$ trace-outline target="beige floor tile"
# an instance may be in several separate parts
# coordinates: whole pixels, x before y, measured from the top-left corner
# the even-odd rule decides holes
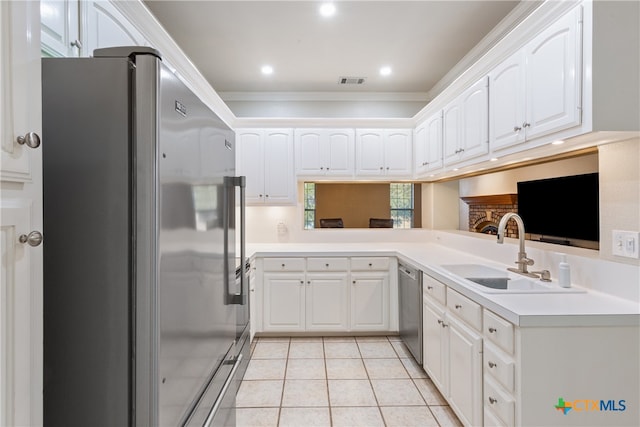
[[[270,359],[287,358],[289,346],[289,342],[260,342],[260,340],[257,344],[252,356],[253,359]]]
[[[400,359],[408,373],[411,378],[428,378],[426,373],[421,366],[418,365],[413,358],[404,358]]]
[[[366,370],[370,379],[402,379],[409,378],[409,375],[398,357],[393,359],[363,359]]]
[[[310,358],[323,358],[324,356],[323,342],[303,342],[293,341],[290,343],[289,354],[289,359]]]
[[[405,406],[426,405],[412,380],[408,379],[382,379],[380,380],[371,380],[374,391],[380,406]]]
[[[321,342],[323,341],[323,337],[291,337],[291,342]]]
[[[378,407],[334,407],[332,410],[333,427],[384,427],[384,423]]]
[[[259,380],[257,381],[242,381],[236,399],[236,407],[240,408],[245,407],[275,407],[280,406],[282,394],[283,380]]]
[[[357,336],[359,337],[355,337],[355,338],[358,343],[363,342],[388,342],[388,340],[386,336]]]
[[[368,377],[362,359],[326,359],[327,379],[367,379]]]
[[[279,408],[236,408],[236,427],[273,427],[277,425],[278,421]]]
[[[289,359],[287,363],[286,376],[287,379],[326,379],[325,362],[321,357],[320,359]]]
[[[331,422],[330,415],[328,407],[320,408],[300,408],[284,407],[281,409],[279,427],[331,427]]]
[[[391,344],[395,351],[399,358],[413,358],[413,356],[403,342],[391,342]]]
[[[361,358],[360,352],[358,346],[355,342],[327,342],[324,344],[325,356],[327,358]]]
[[[438,423],[427,406],[407,406],[403,407],[380,407],[387,427],[438,427]]]
[[[414,382],[420,393],[428,405],[447,405],[446,401],[437,389],[436,387],[430,379],[414,379]]]
[[[430,406],[430,409],[441,427],[461,427],[462,425],[455,414],[449,406]]]
[[[327,384],[325,380],[285,380],[282,402],[282,407],[325,407],[329,406],[327,388]]]
[[[323,339],[325,343],[328,342],[355,342],[355,338],[351,336],[331,336],[327,337],[324,337]]]
[[[358,342],[358,346],[363,358],[398,358],[393,348],[389,342]]]
[[[244,376],[244,380],[283,380],[284,378],[286,364],[287,360],[285,359],[251,359]]]
[[[328,380],[330,405],[333,406],[351,407],[360,406],[376,406],[377,404],[369,380]]]

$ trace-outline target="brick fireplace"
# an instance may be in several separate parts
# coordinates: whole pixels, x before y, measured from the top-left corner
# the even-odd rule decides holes
[[[493,195],[462,197],[461,198],[469,207],[469,222],[468,220],[469,231],[488,234],[497,234],[498,224],[503,215],[509,212],[517,212],[518,208],[517,201],[517,194],[501,194],[499,195]],[[508,222],[506,232],[506,237],[518,238],[517,224],[513,221]]]

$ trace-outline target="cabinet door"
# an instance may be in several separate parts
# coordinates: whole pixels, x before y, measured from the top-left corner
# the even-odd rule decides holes
[[[325,175],[325,148],[322,142],[322,130],[318,129],[297,129],[295,132],[295,143],[296,171],[297,175]]]
[[[384,134],[384,154],[385,174],[395,176],[406,176],[411,174],[411,170],[412,165],[411,161],[412,157],[412,132],[409,130],[387,130]]]
[[[307,275],[306,298],[306,330],[334,331],[348,331],[348,295],[347,272],[331,274],[327,273]]]
[[[352,282],[350,300],[351,298],[351,330],[358,331],[367,331],[371,330],[382,331],[389,329],[389,306],[390,302],[389,289],[389,272],[371,272],[369,273],[351,273]]]
[[[581,123],[581,51],[581,7],[577,7],[540,34],[526,46],[527,76],[527,91],[526,132],[529,139],[575,126]]]
[[[41,37],[42,49],[47,56],[60,57],[75,57],[80,56],[79,29],[80,25],[79,8],[79,0],[40,0],[40,7]]]
[[[481,425],[483,420],[482,407],[482,337],[449,315],[446,320],[448,325],[449,343],[449,366],[448,373],[449,381],[448,396],[450,404],[464,425]]]
[[[355,151],[354,132],[352,129],[343,129],[339,130],[326,130],[326,159],[325,170],[327,175],[340,176],[353,176],[354,170],[354,155]]]
[[[445,377],[445,373],[443,365],[445,361],[444,352],[446,343],[443,324],[444,318],[444,311],[438,308],[434,305],[423,302],[423,364],[424,368],[434,383],[444,394],[447,391]]]
[[[462,110],[462,142],[460,159],[464,160],[482,155],[488,153],[489,149],[488,120],[488,95],[487,78],[485,77],[476,83],[463,93],[461,100]]]
[[[442,154],[443,144],[443,127],[442,112],[439,112],[427,120],[426,126],[427,130],[426,135],[426,167],[427,171],[437,170],[443,166]]]
[[[264,166],[263,143],[263,131],[259,130],[239,130],[236,135],[237,151],[237,174],[246,176],[246,204],[264,204]]]
[[[363,176],[378,176],[384,174],[384,135],[382,130],[374,130],[360,129],[356,131],[356,174]]]
[[[268,273],[263,274],[264,296],[263,317],[263,329],[266,331],[281,331],[286,332],[301,331],[305,331],[305,300],[304,277],[302,274]]]
[[[503,62],[489,74],[490,112],[489,116],[490,124],[490,144],[493,151],[519,144],[525,140],[525,132],[522,127],[525,120],[524,112],[525,102],[525,68],[524,51],[521,50]]]
[[[443,152],[444,164],[449,164],[454,163],[459,160],[459,156],[461,144],[461,124],[461,109],[459,99],[455,99],[443,109]]]
[[[83,22],[83,33],[86,34],[83,49],[83,56],[92,56],[94,49],[118,46],[139,46],[146,45],[145,39],[125,17],[116,8],[111,2],[103,0],[90,0],[82,3],[86,4]]]
[[[414,131],[414,169],[416,174],[420,174],[426,172],[428,163],[427,156],[427,126],[426,122],[419,124]]]
[[[264,134],[264,146],[263,150],[264,162],[265,204],[289,204],[295,202],[295,182],[293,151],[293,132],[289,129],[267,129]]]

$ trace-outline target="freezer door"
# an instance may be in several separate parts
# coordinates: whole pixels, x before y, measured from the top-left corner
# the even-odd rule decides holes
[[[159,327],[159,425],[182,425],[189,418],[214,374],[223,364],[225,356],[234,343],[236,335],[236,306],[230,303],[231,288],[235,282],[235,248],[225,244],[226,228],[229,224],[225,178],[234,175],[235,159],[233,147],[228,143],[233,134],[218,118],[165,67],[161,67],[160,86],[158,101],[160,114],[158,159],[160,200],[159,277],[158,319]]]

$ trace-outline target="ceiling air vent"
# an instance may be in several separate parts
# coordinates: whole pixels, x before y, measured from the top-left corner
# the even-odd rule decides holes
[[[339,84],[342,85],[360,85],[364,83],[365,81],[365,77],[340,77],[339,80]]]

